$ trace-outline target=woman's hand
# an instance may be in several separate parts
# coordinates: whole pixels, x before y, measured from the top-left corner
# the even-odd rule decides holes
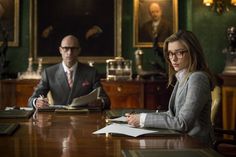
[[[127,117],[127,121],[129,125],[131,125],[135,127],[139,127],[140,125],[139,126],[140,122],[140,115],[138,114],[134,114],[126,113],[125,116]]]

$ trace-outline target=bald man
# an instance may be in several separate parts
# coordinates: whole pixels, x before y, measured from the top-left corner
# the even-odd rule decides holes
[[[151,18],[151,20],[150,20],[145,23],[144,23],[139,32],[139,41],[144,42],[153,42],[155,38],[158,38],[158,42],[164,42],[165,39],[172,34],[172,29],[168,21],[163,18],[162,9],[158,3],[156,2],[154,2],[150,4],[148,10],[149,10],[149,14]]]
[[[89,94],[90,92],[99,87],[102,87],[101,85],[99,76],[95,68],[91,67],[86,64],[83,64],[77,61],[81,50],[79,41],[76,37],[72,35],[68,35],[62,39],[61,44],[59,48],[59,51],[62,57],[62,62],[58,64],[52,66],[45,69],[42,74],[42,78],[36,89],[31,97],[29,98],[28,105],[37,108],[45,108],[49,106],[48,100],[46,97],[50,90],[53,101],[55,105],[67,105],[71,103],[74,98]],[[102,88],[101,88],[100,99],[95,102],[90,103],[92,104],[87,104],[88,108],[93,107],[99,107],[102,109],[110,109],[110,101],[108,97]],[[70,80],[67,75],[70,73]]]

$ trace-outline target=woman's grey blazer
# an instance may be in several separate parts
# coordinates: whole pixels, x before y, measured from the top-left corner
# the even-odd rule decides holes
[[[149,127],[164,128],[176,130],[181,132],[186,133],[191,136],[196,137],[202,141],[207,141],[207,144],[211,144],[213,141],[213,132],[210,118],[211,110],[211,91],[210,82],[208,76],[203,72],[192,72],[188,77],[188,78],[181,82],[177,82],[173,90],[172,94],[170,98],[168,111],[166,112],[155,113],[151,114],[147,114],[144,124],[144,127]]]

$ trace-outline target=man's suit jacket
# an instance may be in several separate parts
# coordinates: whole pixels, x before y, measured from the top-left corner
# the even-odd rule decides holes
[[[195,72],[190,74],[187,79],[181,82],[177,82],[172,93],[169,103],[169,108],[167,112],[163,112],[151,114],[147,114],[144,124],[144,127],[151,127],[172,129],[186,133],[191,136],[197,137],[199,139],[204,142],[207,141],[207,144],[212,144],[214,138],[213,133],[210,117],[211,111],[211,91],[210,82],[208,77],[205,73],[201,72]]]
[[[36,89],[33,94],[29,99],[29,106],[33,106],[33,103],[34,99],[39,97],[40,95],[47,96],[47,94],[50,90],[55,105],[66,105],[71,103],[73,99],[74,98],[85,95],[89,93],[94,89],[98,87],[102,87],[100,82],[100,78],[95,68],[93,68],[85,64],[79,63],[78,64],[77,69],[75,73],[73,86],[72,89],[69,86],[67,81],[67,77],[62,65],[62,63],[61,63],[54,65],[45,69],[42,74],[42,78]],[[108,97],[102,88],[101,89],[100,97],[103,99],[104,105],[104,109],[108,109],[110,106],[110,101]]]
[[[164,42],[166,38],[170,36],[173,33],[172,28],[168,22],[164,19],[161,19],[161,20],[157,28],[156,35],[157,36],[154,36],[153,31],[153,27],[152,25],[153,21],[151,20],[145,23],[144,24],[141,29],[139,33],[139,41],[142,42],[153,42],[154,40],[154,38],[158,38],[158,42]]]

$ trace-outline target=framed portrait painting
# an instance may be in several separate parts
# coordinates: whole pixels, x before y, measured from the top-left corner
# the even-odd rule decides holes
[[[158,44],[161,48],[163,45],[163,43],[167,37],[178,30],[178,12],[177,8],[178,4],[178,0],[134,0],[134,15],[133,28],[134,32],[133,43],[134,47],[152,47],[154,43]]]
[[[0,45],[4,44],[2,43],[7,43],[8,45],[9,46],[14,47],[19,46],[19,0],[0,0]]]
[[[49,0],[31,0],[30,9],[31,14],[32,12],[30,32],[32,40],[31,40],[31,57],[36,61],[40,58],[42,58],[44,64],[58,63],[57,62],[61,61],[61,56],[58,49],[60,46],[61,40],[67,35],[74,35],[79,39],[81,50],[79,60],[82,62],[86,62],[90,61],[95,62],[105,62],[106,59],[113,58],[120,55],[121,48],[121,32],[117,31],[121,24],[121,0],[71,0],[67,1]]]

